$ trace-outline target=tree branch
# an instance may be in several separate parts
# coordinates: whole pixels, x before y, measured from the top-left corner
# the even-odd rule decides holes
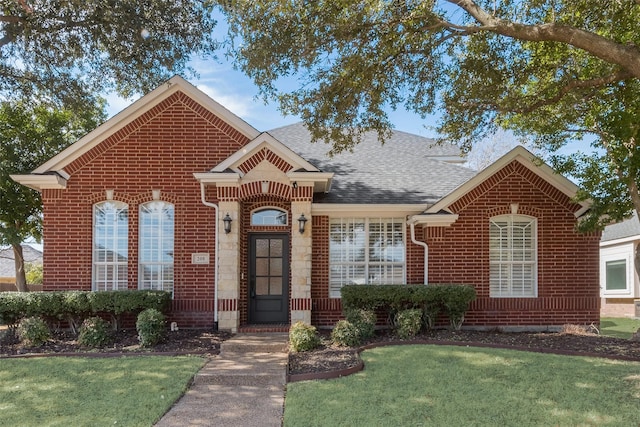
[[[556,95],[550,98],[542,99],[524,108],[511,109],[510,112],[521,114],[526,114],[544,106],[551,105],[557,103],[566,95],[576,89],[598,88],[612,83],[622,81],[633,77],[632,73],[625,70],[621,70],[605,77],[601,77],[588,80],[575,80],[568,83],[560,89]]]
[[[446,0],[461,8],[474,18],[483,27],[478,27],[479,30],[488,31],[514,39],[526,41],[553,41],[567,44],[585,51],[607,62],[616,64],[629,71],[633,77],[640,78],[640,49],[634,45],[623,45],[606,38],[585,30],[555,23],[549,23],[532,25],[515,23],[498,18],[481,8],[472,0]]]

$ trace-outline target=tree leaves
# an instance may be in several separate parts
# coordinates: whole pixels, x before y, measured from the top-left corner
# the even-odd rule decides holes
[[[555,163],[589,189],[581,197],[595,201],[588,223],[595,227],[602,226],[604,212],[617,219],[629,214],[632,205],[640,213],[640,196],[637,192],[638,152],[636,124],[640,118],[638,79],[640,75],[640,7],[638,2],[614,0],[594,1],[535,0],[526,2],[511,0],[390,1],[370,0],[357,3],[325,0],[277,2],[238,0],[227,2],[224,11],[230,23],[231,50],[238,54],[237,65],[256,81],[264,97],[277,99],[285,112],[300,115],[316,140],[332,142],[334,152],[348,150],[358,143],[363,131],[378,131],[382,141],[391,127],[386,111],[400,105],[422,116],[437,111],[442,113],[438,128],[443,138],[458,142],[466,151],[481,139],[501,128],[513,131],[517,136],[533,138],[542,150],[554,152],[584,136],[590,136],[597,150],[593,156],[572,158],[552,157]],[[279,91],[280,77],[297,76],[298,86]],[[605,161],[607,166],[597,170],[597,163]]]
[[[192,55],[212,55],[217,46],[212,37],[212,30],[216,22],[212,15],[213,7],[209,2],[193,0],[144,0],[133,2],[124,2],[112,0],[97,0],[88,2],[76,0],[33,0],[4,2],[0,18],[0,95],[6,99],[27,98],[44,98],[78,111],[96,102],[94,94],[113,89],[126,97],[138,92],[148,92],[175,74],[187,70],[187,62]]]

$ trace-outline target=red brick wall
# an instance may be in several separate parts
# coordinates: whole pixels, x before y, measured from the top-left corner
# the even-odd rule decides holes
[[[186,326],[209,327],[213,325],[215,226],[213,209],[202,204],[200,198],[200,186],[193,176],[193,172],[206,172],[247,143],[247,139],[217,117],[178,91],[167,99],[64,168],[71,176],[66,190],[45,190],[43,194],[44,206],[44,290],[77,289],[90,290],[92,269],[92,204],[105,200],[105,189],[114,189],[114,199],[129,203],[129,259],[128,270],[129,288],[136,289],[138,282],[137,254],[138,250],[138,209],[140,204],[152,200],[152,189],[161,189],[161,199],[175,204],[175,240],[173,320]],[[211,260],[209,265],[191,265],[191,253],[208,252]],[[215,197],[215,189],[209,189],[207,197]]]
[[[450,227],[428,227],[422,231],[416,228],[416,238],[429,244],[429,283],[460,283],[474,285],[479,297],[471,306],[465,321],[465,326],[558,326],[566,323],[581,324],[599,323],[599,233],[581,234],[574,231],[576,220],[574,213],[578,208],[569,198],[518,162],[514,162],[504,168],[450,207],[451,211],[459,215],[459,219]],[[537,217],[538,236],[538,298],[489,298],[489,268],[488,251],[489,217],[511,213],[511,203],[518,203],[518,213]],[[328,217],[314,218],[313,300],[314,304],[313,322],[322,326],[332,325],[340,316],[340,300],[328,298]],[[410,242],[410,234],[407,228],[407,283],[421,283],[424,277],[422,248]]]

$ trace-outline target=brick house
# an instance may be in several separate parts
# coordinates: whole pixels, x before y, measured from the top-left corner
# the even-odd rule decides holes
[[[599,322],[598,234],[578,235],[573,227],[589,206],[571,201],[577,187],[545,165],[538,165],[529,152],[519,146],[478,174],[465,168],[455,146],[433,146],[429,139],[397,131],[382,147],[371,134],[352,152],[329,158],[327,144],[312,144],[304,127],[296,124],[261,133],[179,77],[173,77],[31,173],[12,177],[18,182],[41,191],[44,205],[44,290],[166,289],[173,292],[172,320],[184,327],[213,327],[236,331],[262,324],[283,326],[301,320],[322,327],[332,326],[341,316],[340,287],[345,284],[460,283],[475,285],[478,295],[465,320],[468,327],[554,328],[566,323],[586,324]]]

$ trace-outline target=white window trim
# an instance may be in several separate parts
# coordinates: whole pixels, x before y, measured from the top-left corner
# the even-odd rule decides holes
[[[538,298],[538,225],[537,218],[528,215],[512,214],[508,214],[504,215],[498,215],[490,218],[489,227],[491,227],[491,223],[508,218],[509,224],[513,224],[516,219],[525,219],[531,222],[533,229],[532,237],[533,243],[533,261],[511,261],[506,263],[510,265],[533,265],[532,273],[533,277],[532,295],[521,295],[513,293],[513,283],[509,284],[509,293],[494,294],[491,289],[491,277],[489,277],[489,286],[490,298]],[[489,259],[490,267],[491,269],[491,259]],[[491,235],[488,240],[491,241]]]
[[[175,283],[175,206],[174,204],[164,201],[152,201],[150,202],[140,204],[138,210],[138,247],[138,289],[143,290],[158,290],[169,291],[173,295]],[[173,245],[172,250],[174,257],[172,263],[159,261],[153,262],[143,262],[143,258],[142,254],[143,250],[143,237],[142,210],[146,207],[144,206],[157,202],[161,202],[173,208]],[[143,283],[144,281],[144,266],[159,266],[171,266],[173,272],[170,287],[170,289],[165,289],[165,280],[161,277],[159,281],[161,286],[161,288],[150,286],[152,287],[145,287]],[[162,246],[165,240],[163,223],[161,223],[159,229],[159,247],[162,251]],[[152,281],[154,285],[158,284]],[[161,273],[164,271],[161,268]]]
[[[127,260],[119,262],[116,260],[112,262],[98,262],[96,259],[96,240],[96,210],[101,204],[110,203],[120,206],[120,209],[127,209],[127,236],[128,238],[129,226],[129,205],[124,202],[107,200],[95,203],[92,208],[92,277],[91,282],[93,291],[103,291],[124,290],[128,289],[128,271],[124,283],[117,282],[118,273],[117,272],[119,266],[123,266],[128,270],[128,262],[129,258],[127,249]],[[113,276],[116,280],[111,282],[110,289],[99,289],[96,279],[96,266],[109,266],[115,270]],[[117,233],[118,229],[116,227],[113,231]]]
[[[602,248],[600,252],[600,297],[634,297],[634,244],[631,242],[627,244],[608,248]],[[606,290],[606,266],[607,262],[625,260],[626,274],[625,273],[626,282],[626,288],[618,290]]]
[[[391,217],[355,216],[353,217],[331,217],[329,223],[329,233],[331,233],[331,225],[332,221],[340,220],[344,221],[363,220],[365,227],[365,259],[361,262],[344,262],[332,263],[330,254],[329,257],[329,298],[341,298],[339,289],[336,291],[332,289],[331,278],[331,269],[332,265],[349,266],[347,265],[356,266],[363,265],[365,282],[360,284],[369,284],[369,269],[371,266],[390,265],[397,265],[402,264],[402,284],[406,284],[407,266],[407,245],[405,221],[402,217]],[[394,220],[401,224],[403,245],[404,247],[403,262],[374,262],[369,260],[370,256],[369,236],[370,230],[369,225],[371,221],[387,221]]]

